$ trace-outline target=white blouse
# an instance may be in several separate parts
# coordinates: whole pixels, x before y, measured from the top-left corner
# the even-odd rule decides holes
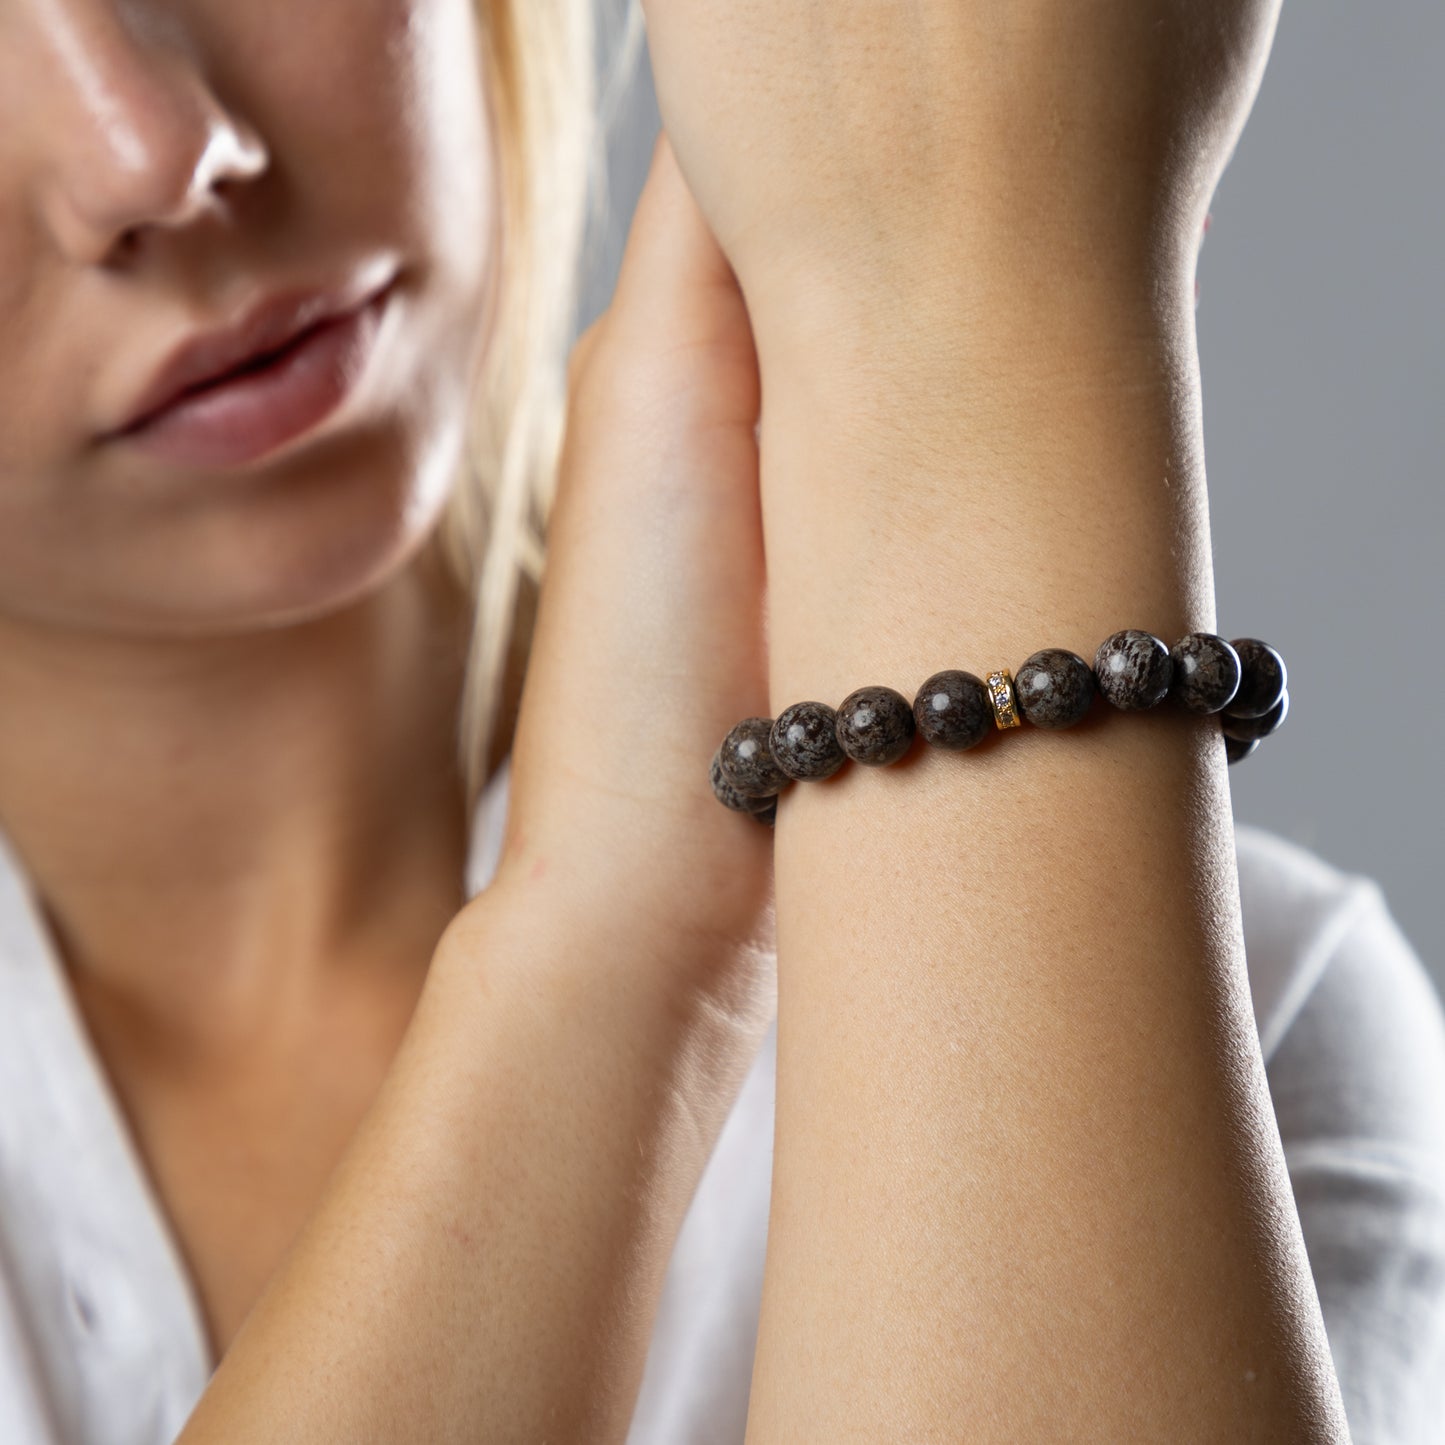
[[[1392,918],[1380,886],[1270,832],[1238,823],[1236,833],[1248,971],[1268,1082],[1355,1445],[1438,1445],[1445,1440],[1445,1014],[1427,972]],[[166,1445],[178,1434],[213,1371],[193,1283],[79,1013],[28,878],[0,833],[0,1445]],[[776,1020],[735,1102],[685,1218],[668,1267],[628,1445],[740,1445],[744,1431],[761,1293],[772,1160]],[[510,771],[504,763],[477,803],[467,875],[469,894],[491,881],[500,851]]]

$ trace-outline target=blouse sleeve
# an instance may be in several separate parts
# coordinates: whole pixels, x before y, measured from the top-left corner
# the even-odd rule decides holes
[[[1445,1013],[1432,979],[1395,921],[1377,882],[1359,876],[1340,903],[1351,915],[1337,920],[1336,942],[1319,976],[1267,1061],[1267,1074],[1303,1232],[1354,1445],[1438,1445],[1445,1440]]]

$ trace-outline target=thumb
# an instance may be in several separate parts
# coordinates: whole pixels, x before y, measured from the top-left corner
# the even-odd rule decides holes
[[[704,217],[684,177],[665,129],[656,138],[647,177],[636,207],[614,290],[613,305],[615,326],[634,344],[663,346],[736,348],[749,364],[756,365],[746,307],[733,270]]]
[[[735,285],[730,265],[712,233],[687,184],[666,130],[661,128],[655,140],[647,176],[636,207],[633,223],[645,243],[628,251],[619,272],[618,291],[631,290],[640,282],[645,290],[652,266],[665,267],[677,282],[703,288]]]
[[[709,758],[737,718],[755,714],[767,692],[763,613],[765,578],[755,426],[760,385],[746,310],[729,266],[698,211],[663,135],[634,215],[612,302],[578,343],[547,536],[547,557],[513,750],[511,807],[516,835],[503,852],[518,877],[518,849],[549,857],[579,891],[615,912],[622,898],[669,937],[745,938],[752,926],[771,841],[751,819],[753,847],[739,841],[739,818],[719,806],[709,784]]]

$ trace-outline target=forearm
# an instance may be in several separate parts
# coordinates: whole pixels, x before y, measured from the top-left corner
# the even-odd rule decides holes
[[[713,1032],[721,1024],[683,1019],[663,989],[646,986],[666,970],[609,950],[598,932],[584,940],[529,913],[523,908],[494,909],[480,932],[443,941],[397,1061],[310,1221],[226,1355],[181,1438],[182,1445],[284,1440],[326,1442],[622,1441],[633,1408],[665,1266],[685,1210],[736,1086],[736,1064]]]
[[[1089,721],[1060,734],[1027,727],[956,755],[916,744],[903,763],[791,786],[779,806],[775,847],[779,981],[778,1086],[773,1200],[748,1445],[807,1438],[1325,1441],[1347,1438],[1259,1053],[1245,968],[1226,763],[1217,721],[1170,710],[1124,716],[1097,701]],[[1037,648],[1065,646],[1092,662],[1096,645],[1120,627],[1145,627],[1165,640],[1216,627],[1188,257],[1105,270],[1095,234],[1064,251],[953,277],[918,314],[862,315],[841,295],[831,337],[822,305],[763,337],[762,488],[768,552],[771,710],[811,697],[835,704],[862,683],[888,683],[908,697],[937,669],[1014,669]]]

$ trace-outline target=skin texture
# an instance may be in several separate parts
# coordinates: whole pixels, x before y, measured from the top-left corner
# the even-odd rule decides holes
[[[1224,747],[1215,724],[1158,711],[1058,733],[1023,729],[962,756],[923,751],[891,770],[853,769],[781,801],[775,851],[779,988],[777,1129],[766,1271],[747,1432],[749,1445],[801,1439],[1335,1441],[1349,1438],[1272,1110],[1248,995]],[[647,9],[664,125],[750,303],[763,383],[761,486],[768,562],[771,703],[836,698],[864,682],[910,690],[943,662],[981,673],[1053,644],[1087,655],[1119,627],[1216,632],[1193,310],[1194,253],[1211,191],[1249,109],[1275,26],[1274,4],[1112,0],[1001,6],[928,0],[902,7],[652,0]]]
[[[549,579],[516,744],[518,792],[497,886],[455,915],[431,957],[404,1039],[324,1189],[243,1323],[183,1441],[623,1440],[663,1272],[683,1212],[765,1026],[772,978],[758,950],[772,845],[777,893],[780,1098],[761,1337],[748,1439],[1347,1439],[1249,1015],[1222,746],[1199,726],[1157,716],[887,767],[804,786],[780,806],[776,838],[708,795],[706,761],[729,725],[804,697],[838,698],[865,682],[902,690],[953,659],[978,671],[1049,643],[1087,654],[1108,631],[1140,624],[1169,638],[1215,627],[1193,342],[1191,238],[1259,77],[1272,11],[1037,0],[1000,32],[983,6],[920,0],[892,30],[869,6],[677,0],[648,8],[665,122],[612,308],[580,352]],[[70,963],[118,989],[120,1016],[164,1026],[149,1057],[151,1094],[192,1098],[180,1069],[156,1084],[153,1057],[198,1059],[232,1086],[277,1037],[300,1053],[321,980],[417,967],[391,945],[429,909],[401,901],[403,813],[424,857],[457,863],[455,815],[385,781],[410,777],[447,687],[427,679],[414,694],[418,592],[379,585],[406,546],[367,530],[367,476],[321,466],[195,505],[243,554],[206,572],[180,618],[237,625],[225,647],[166,646],[175,581],[127,602],[133,637],[99,637],[122,612],[123,556],[106,601],[17,557],[6,643],[25,727],[7,718],[0,801],[59,918],[91,921]],[[92,159],[105,185],[71,159],[118,133],[79,102],[60,125],[37,125],[39,80],[108,57],[81,99],[160,116],[152,136],[198,134],[177,96],[220,96],[244,128],[310,172],[297,194],[320,198],[370,158],[375,46],[404,12],[424,53],[455,78],[447,3],[362,7],[336,1],[308,19],[342,45],[333,88],[311,89],[327,50],[305,45],[306,84],[265,104],[276,71],[265,39],[295,34],[281,10],[39,1],[6,10],[0,97],[9,322],[33,330],[23,381],[10,374],[5,502],[44,552],[46,515],[79,496],[119,511],[166,497],[166,479],[112,478],[75,461],[147,281],[172,301],[196,275],[226,275],[236,236],[280,245],[288,212],[223,229],[158,179],[168,168]],[[258,579],[252,525],[277,527],[287,553],[318,537],[293,515],[314,486],[357,496],[356,526],[374,543]],[[428,93],[424,63],[378,130],[416,137],[411,161],[444,195],[457,173],[431,174],[432,142],[453,123],[404,104]],[[301,579],[325,592],[327,630],[260,626]],[[995,826],[999,799],[1050,819],[1023,842]],[[192,931],[156,940],[158,879]],[[429,376],[392,415],[427,428]],[[232,1052],[208,1050],[200,1024],[224,1017]],[[335,245],[368,233],[338,199]],[[261,171],[222,194],[274,196]],[[985,786],[960,787],[954,767],[977,764]]]
[[[914,0],[891,6],[811,0],[780,6],[765,0],[645,0],[647,27],[663,118],[690,188],[741,283],[764,357],[774,349],[774,328],[793,336],[806,316],[831,332],[855,302],[866,312],[950,295],[966,302],[999,267],[1099,257],[1106,246],[1135,268],[1169,247],[1193,246],[1203,224],[1207,202],[1248,113],[1272,40],[1279,0],[1147,0],[1093,0],[1071,5],[1052,0],[998,6],[982,0]],[[910,332],[929,344],[955,331],[964,312],[957,304],[939,314],[910,304]]]

